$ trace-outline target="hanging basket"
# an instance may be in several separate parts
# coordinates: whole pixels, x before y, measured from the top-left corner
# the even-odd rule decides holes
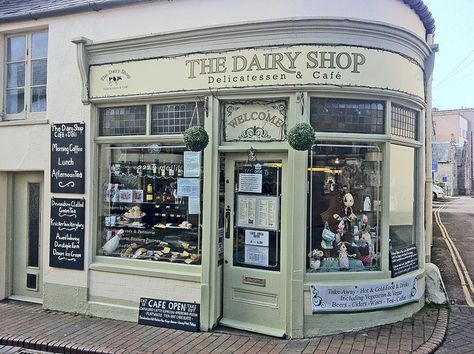
[[[207,133],[203,127],[198,126],[194,126],[187,129],[184,134],[184,141],[187,148],[192,151],[202,151],[207,146],[209,141],[209,137]]]
[[[309,150],[314,143],[315,139],[315,132],[311,125],[307,123],[298,123],[288,131],[288,142],[293,149],[300,151],[304,151]]]

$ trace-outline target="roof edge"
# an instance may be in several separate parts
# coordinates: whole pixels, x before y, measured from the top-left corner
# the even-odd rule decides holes
[[[428,8],[426,4],[421,0],[403,0],[404,3],[409,6],[413,9],[423,23],[428,35],[429,34],[434,34],[436,29],[434,17]]]
[[[153,0],[112,0],[105,2],[93,0],[83,4],[70,6],[66,8],[62,8],[49,10],[38,12],[31,12],[26,14],[24,13],[7,17],[0,18],[0,23],[9,23],[18,21],[31,20],[37,20],[45,18],[66,15],[74,14],[84,12],[91,12],[93,11],[98,12],[102,10],[123,6],[127,6],[144,2],[150,2]]]

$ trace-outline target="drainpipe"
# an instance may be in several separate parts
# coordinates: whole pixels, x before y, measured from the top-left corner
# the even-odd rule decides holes
[[[432,88],[433,74],[435,58],[435,54],[438,50],[438,44],[433,44],[433,36],[429,34],[427,41],[432,51],[425,61],[425,95],[426,99],[425,122],[425,156],[426,160],[425,169],[425,262],[430,262],[431,260],[432,233],[433,229],[432,224],[433,220],[432,215],[432,170],[432,127]]]

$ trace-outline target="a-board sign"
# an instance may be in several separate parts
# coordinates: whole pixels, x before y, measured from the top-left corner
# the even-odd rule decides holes
[[[84,269],[84,245],[85,223],[85,199],[52,198],[51,203],[50,236],[50,250],[49,265],[53,267],[82,270]]]
[[[414,270],[418,269],[418,255],[416,245],[413,244],[407,247],[395,250],[390,250],[390,262],[391,276],[396,277]]]
[[[200,304],[184,302],[149,298],[140,298],[140,302],[138,320],[139,324],[155,326],[197,332],[199,331],[199,320]]]
[[[51,128],[51,193],[73,193],[80,194],[84,193],[85,161],[85,123],[64,123],[60,124],[53,124]]]

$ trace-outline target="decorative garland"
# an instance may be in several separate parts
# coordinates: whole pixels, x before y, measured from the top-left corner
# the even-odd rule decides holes
[[[315,139],[315,132],[313,128],[310,124],[306,123],[298,123],[288,131],[288,141],[291,147],[298,151],[302,151],[309,150],[314,143]]]
[[[202,151],[207,146],[209,141],[209,137],[207,133],[203,127],[199,126],[194,126],[187,129],[184,134],[184,142],[187,148],[192,151]]]

